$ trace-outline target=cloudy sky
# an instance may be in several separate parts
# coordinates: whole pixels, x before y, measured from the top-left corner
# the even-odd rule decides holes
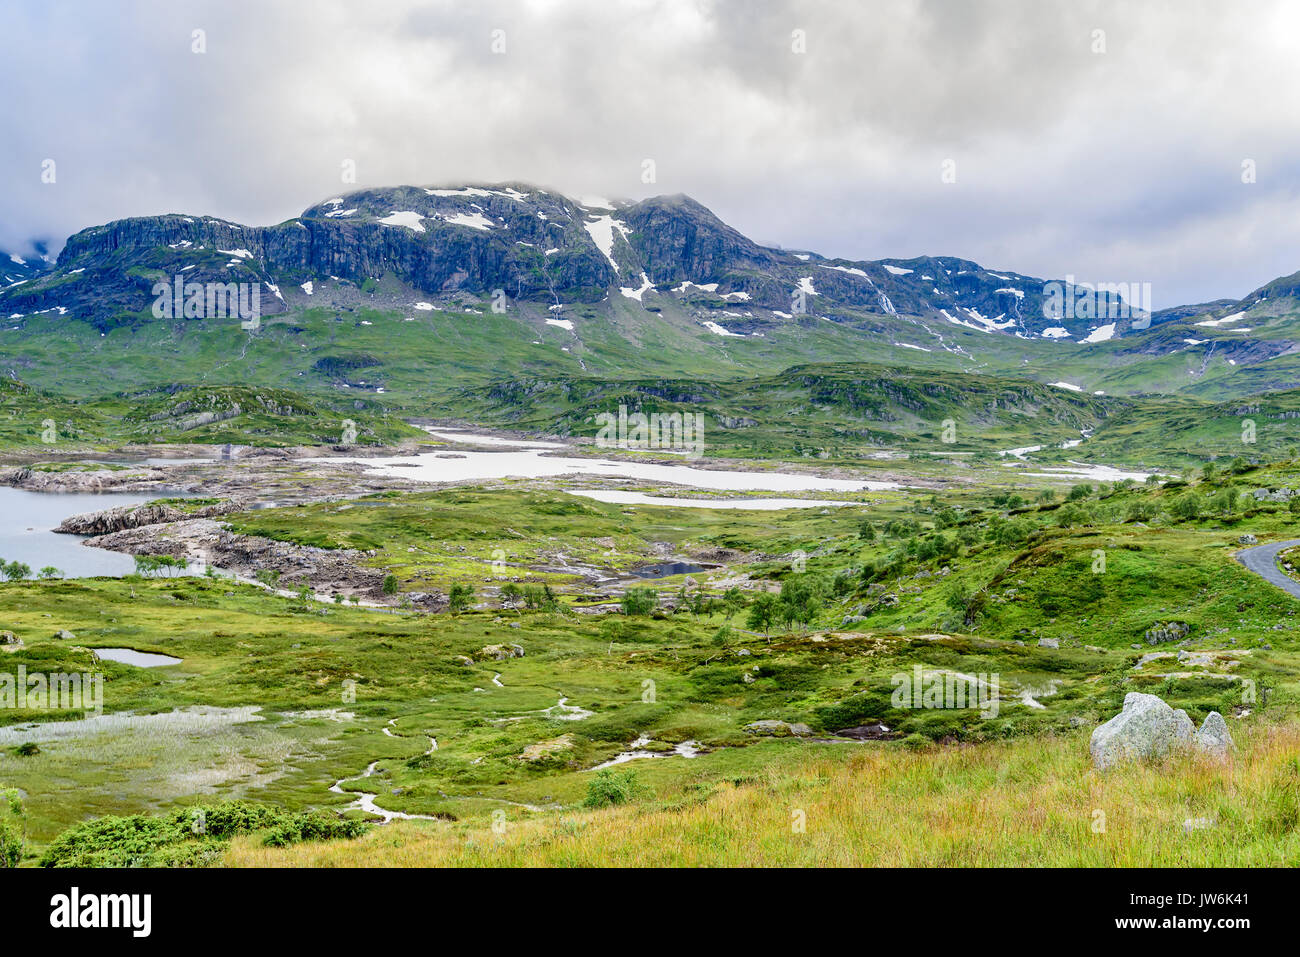
[[[22,251],[35,237],[61,241],[79,228],[126,216],[171,212],[211,214],[250,224],[276,223],[342,190],[343,163],[353,161],[359,186],[521,180],[577,195],[626,196],[687,192],[758,241],[852,258],[952,255],[1040,277],[1152,282],[1155,307],[1243,294],[1268,280],[1300,269],[1300,4],[1283,0],[1132,0],[1122,3],[1044,0],[360,0],[135,0],[48,3],[11,0],[0,13],[0,248]],[[53,159],[55,182],[42,183],[43,163]]]

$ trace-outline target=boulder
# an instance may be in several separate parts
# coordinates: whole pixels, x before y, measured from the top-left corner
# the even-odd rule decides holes
[[[52,638],[56,640],[75,640],[75,635],[66,629],[60,629],[53,634]]]
[[[1259,543],[1256,535],[1247,533],[1239,536],[1238,539],[1238,544],[1245,545],[1255,545]]]
[[[1102,770],[1125,760],[1163,756],[1173,749],[1191,744],[1195,727],[1185,711],[1174,709],[1156,695],[1131,692],[1126,695],[1121,713],[1094,729],[1090,741],[1090,749],[1094,765]]]
[[[479,650],[476,656],[479,660],[504,660],[519,657],[524,657],[525,653],[523,647],[517,644],[508,645],[488,645]]]
[[[1217,712],[1210,712],[1206,717],[1201,727],[1194,735],[1194,744],[1199,751],[1217,757],[1225,757],[1235,749],[1235,745],[1222,715]]]
[[[790,723],[783,721],[771,719],[764,719],[745,725],[743,730],[751,734],[782,737],[789,736],[810,736],[813,732],[809,726],[803,723]]]
[[[22,643],[13,632],[8,630],[0,630],[0,645],[14,645]]]
[[[1052,638],[1040,638],[1037,643],[1038,647],[1041,647],[1051,649],[1059,649],[1059,640]]]

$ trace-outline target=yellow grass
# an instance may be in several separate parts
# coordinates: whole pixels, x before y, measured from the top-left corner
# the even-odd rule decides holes
[[[482,824],[402,822],[378,828],[359,840],[270,849],[247,837],[232,844],[224,861],[233,866],[1166,866],[1287,865],[1300,858],[1300,723],[1238,731],[1239,753],[1225,763],[1185,756],[1098,773],[1089,762],[1086,734],[910,753],[893,746],[846,746],[842,756],[807,758],[787,767],[766,769],[751,783],[714,785],[710,793],[661,795],[656,801],[597,811],[559,811],[507,823],[502,834]],[[1183,822],[1199,817],[1215,820],[1214,827],[1187,832]]]

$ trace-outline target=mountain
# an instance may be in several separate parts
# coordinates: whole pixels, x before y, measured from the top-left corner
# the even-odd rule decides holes
[[[73,397],[102,395],[110,368],[113,391],[248,383],[340,397],[361,391],[413,414],[428,414],[450,393],[507,377],[593,376],[743,379],[810,363],[867,362],[915,369],[1015,376],[1087,394],[1188,393],[1213,402],[1300,387],[1299,274],[1269,284],[1249,296],[1121,317],[1127,300],[1146,305],[1137,285],[1095,289],[944,256],[858,261],[772,247],[751,240],[687,196],[660,196],[640,201],[575,199],[522,183],[362,189],[327,199],[284,223],[256,228],[208,216],[172,214],[119,220],[71,236],[54,264],[11,259],[0,298],[0,375]],[[231,288],[256,296],[260,323],[251,329],[200,297],[191,313],[187,286],[206,292]]]
[[[50,269],[51,261],[43,244],[38,244],[36,255],[29,254],[23,255],[0,250],[0,294],[28,281]]]
[[[754,243],[687,196],[661,196],[639,202],[572,199],[524,184],[436,188],[404,187],[356,191],[312,206],[296,219],[268,227],[250,227],[211,217],[172,215],[127,219],[87,229],[71,237],[48,276],[3,291],[3,309],[20,317],[55,308],[102,331],[141,319],[153,301],[153,284],[183,274],[185,283],[256,282],[267,300],[262,313],[274,316],[287,308],[286,290],[302,289],[306,297],[331,280],[361,287],[390,276],[413,294],[445,299],[461,294],[484,296],[501,289],[512,300],[562,307],[621,295],[649,309],[670,299],[730,333],[734,319],[744,335],[804,313],[851,325],[884,323],[903,330],[916,319],[979,332],[1052,339],[1083,339],[1102,327],[1119,302],[1116,296],[1076,287],[1068,292],[1079,304],[1068,316],[1050,317],[1045,309],[1045,280],[945,257],[860,262],[785,251]]]

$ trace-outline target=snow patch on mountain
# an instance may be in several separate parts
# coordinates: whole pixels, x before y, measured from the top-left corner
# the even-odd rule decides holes
[[[491,228],[495,224],[479,211],[469,213],[462,213],[440,214],[440,218],[447,223],[485,231]]]
[[[1111,339],[1114,335],[1116,327],[1116,323],[1110,323],[1098,327],[1090,331],[1089,335],[1080,341],[1086,344],[1105,342]]]
[[[1218,319],[1198,322],[1196,325],[1202,327],[1216,327],[1236,322],[1242,319],[1245,315],[1244,310]]]
[[[641,302],[643,294],[647,291],[653,288],[653,284],[648,278],[647,274],[643,271],[641,274],[642,283],[640,287],[635,288],[631,287],[620,287],[621,294],[626,297]]]
[[[868,274],[863,270],[859,268],[833,265],[818,264],[823,268],[838,271],[863,278],[874,286],[874,282]]]
[[[381,224],[389,226],[407,228],[419,233],[425,232],[425,228],[421,221],[424,217],[416,211],[393,211],[389,216],[378,219]]]
[[[625,238],[629,231],[628,227],[620,221],[616,220],[611,216],[607,215],[593,218],[583,224],[586,230],[617,273],[620,269],[612,256],[615,230],[619,231]]]

